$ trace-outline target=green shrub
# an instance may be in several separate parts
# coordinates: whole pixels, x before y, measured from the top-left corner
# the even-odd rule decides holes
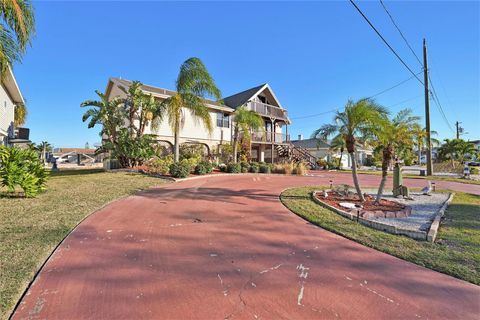
[[[173,163],[173,157],[174,156],[171,155],[164,157],[155,157],[151,159],[146,162],[147,172],[153,174],[167,175],[170,171],[170,167]]]
[[[240,173],[241,171],[241,167],[240,163],[229,163],[227,166],[227,170],[225,170],[229,173]]]
[[[242,173],[246,173],[249,172],[250,166],[248,162],[244,161],[240,162],[241,167],[241,171]]]
[[[479,169],[475,167],[470,167],[470,174],[476,175],[479,174]]]
[[[227,172],[227,165],[223,163],[222,163],[218,165],[218,169],[222,172]]]
[[[264,163],[260,163],[259,168],[259,172],[262,173],[271,173],[271,166],[268,164]]]
[[[184,178],[189,176],[191,170],[191,166],[188,160],[186,159],[185,159],[181,161],[176,163],[171,164],[170,169],[169,171],[172,176],[176,178]]]
[[[259,171],[259,164],[255,162],[251,163],[250,166],[249,171],[253,173],[258,173]]]
[[[202,175],[209,173],[210,173],[213,171],[213,167],[209,162],[205,161],[202,161],[198,163],[195,168],[195,174]]]
[[[23,190],[25,197],[34,197],[40,192],[46,190],[46,182],[48,178],[48,172],[44,167],[35,151],[31,150],[26,150],[15,148],[8,148],[4,146],[0,146],[0,177],[2,186],[6,187],[9,193],[15,193],[15,191],[17,186]]]

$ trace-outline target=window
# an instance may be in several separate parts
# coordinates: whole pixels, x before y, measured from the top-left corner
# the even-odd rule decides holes
[[[221,112],[218,112],[217,115],[217,127],[229,128],[229,118],[230,118],[228,114],[225,114]]]

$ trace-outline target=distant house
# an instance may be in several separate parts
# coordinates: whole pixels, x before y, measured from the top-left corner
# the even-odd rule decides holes
[[[340,157],[340,152],[334,152],[330,150],[330,146],[329,142],[320,141],[317,139],[312,138],[308,139],[303,139],[303,135],[299,135],[298,140],[292,140],[291,142],[295,147],[304,149],[314,156],[318,159],[322,159],[328,161],[333,161],[338,162]],[[373,150],[369,148],[365,148],[361,146],[357,146],[357,160],[360,165],[365,165],[367,158],[373,156]],[[341,163],[343,168],[351,168],[351,160],[346,149],[342,155]]]
[[[50,154],[57,159],[57,163],[74,163],[79,164],[101,162],[104,158],[100,155],[95,155],[95,149],[75,148],[54,148]]]
[[[291,146],[288,131],[288,126],[290,122],[287,111],[280,103],[273,91],[268,84],[263,84],[224,98],[222,103],[205,99],[214,128],[213,133],[210,135],[202,123],[198,123],[189,112],[185,110],[185,122],[180,134],[180,144],[199,144],[203,146],[208,154],[217,152],[223,144],[232,143],[232,116],[236,108],[243,106],[260,114],[264,120],[264,130],[256,132],[251,132],[251,153],[253,161],[277,162],[279,158],[277,146]],[[165,118],[157,130],[153,131],[151,127],[146,128],[145,133],[156,135],[158,142],[172,148],[174,143],[174,135]],[[116,78],[109,78],[105,94],[109,100],[115,97],[127,97],[120,87],[128,88],[132,82],[127,80]],[[161,101],[175,94],[174,91],[148,85],[143,85],[140,89]]]
[[[23,128],[15,128],[14,124],[15,110],[15,106],[26,104],[17,83],[11,68],[8,68],[7,73],[1,81],[0,96],[0,145],[4,145],[8,146],[25,144],[30,143],[29,138],[29,129]]]

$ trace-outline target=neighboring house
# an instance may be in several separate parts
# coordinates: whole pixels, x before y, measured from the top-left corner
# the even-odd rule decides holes
[[[185,121],[180,133],[180,144],[200,144],[204,146],[208,154],[217,153],[221,145],[232,142],[232,116],[236,108],[244,105],[249,109],[258,112],[263,118],[265,122],[265,131],[251,132],[251,151],[253,161],[259,161],[274,162],[278,160],[278,156],[276,147],[280,145],[290,145],[287,126],[290,122],[287,112],[282,106],[268,84],[264,84],[224,98],[222,103],[206,100],[214,129],[210,135],[204,126],[193,118],[188,110],[185,110]],[[156,135],[159,142],[165,144],[171,148],[174,142],[174,135],[168,124],[168,120],[164,119],[157,130],[153,131],[150,126],[146,128],[145,133]],[[132,81],[115,78],[110,78],[105,93],[109,100],[117,96],[127,97],[120,87],[128,88]],[[149,94],[162,101],[176,93],[172,91],[144,84],[141,88],[145,93]]]
[[[16,105],[25,103],[24,99],[18,86],[12,70],[9,67],[7,73],[1,81],[0,96],[0,145],[11,146],[17,144],[25,144],[30,143],[29,138],[29,129],[23,128],[14,128],[15,107]]]
[[[80,164],[85,163],[90,163],[101,162],[103,159],[103,157],[99,155],[95,155],[95,149],[75,148],[54,148],[52,152],[50,153],[53,157],[57,158],[57,163],[64,163],[64,162]]]
[[[303,135],[299,135],[298,140],[292,140],[291,142],[295,147],[304,149],[305,150],[318,159],[322,159],[330,162],[331,161],[338,162],[340,156],[340,152],[335,152],[330,150],[330,146],[329,142],[320,141],[317,139],[312,138],[308,139],[303,139]],[[373,156],[373,149],[369,148],[365,148],[360,145],[357,145],[357,160],[359,165],[365,165],[367,158]],[[351,160],[346,150],[343,151],[341,162],[343,168],[351,168]]]

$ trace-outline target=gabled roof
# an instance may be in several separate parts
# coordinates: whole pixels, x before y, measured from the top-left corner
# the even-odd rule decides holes
[[[257,86],[238,93],[225,98],[223,98],[224,103],[228,106],[235,109],[238,107],[243,105],[265,87],[268,84],[264,84]]]
[[[140,87],[144,92],[158,98],[164,99],[176,94],[176,91],[166,89],[144,84]],[[132,83],[132,81],[113,77],[109,79],[106,91],[107,97],[109,94],[109,90],[111,90],[111,85],[114,84],[118,86],[122,86],[128,89],[128,88]],[[226,112],[233,112],[234,110],[222,104],[212,100],[204,99],[209,108],[210,108]]]
[[[266,90],[267,90],[279,108],[283,109],[280,103],[270,86],[266,83],[263,84],[241,92],[225,98],[223,98],[224,103],[228,106],[235,109],[243,105],[250,100],[254,99],[258,95]]]

